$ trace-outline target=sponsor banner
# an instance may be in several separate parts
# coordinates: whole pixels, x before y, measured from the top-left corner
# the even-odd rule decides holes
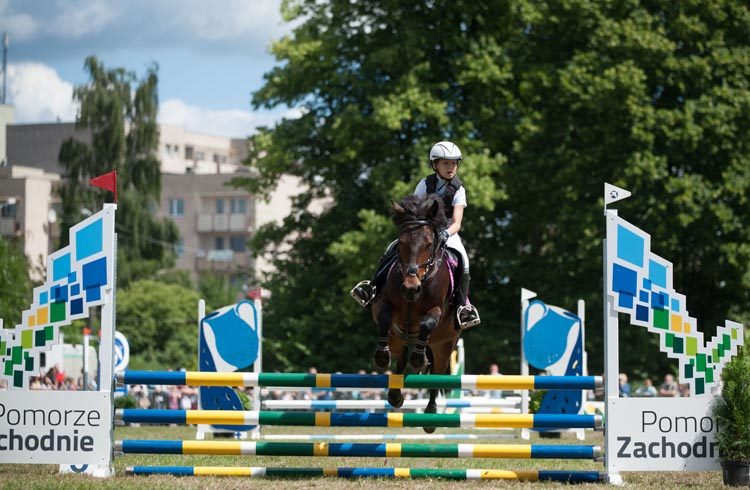
[[[108,464],[112,446],[111,436],[112,428],[112,401],[109,393],[85,391],[0,391],[0,463],[69,464]]]
[[[130,352],[129,343],[125,335],[118,331],[115,331],[114,350],[115,357],[114,366],[114,371],[117,372],[126,370],[129,364]]]
[[[687,397],[683,398],[619,398],[610,400],[607,415],[607,427],[608,457],[611,463],[610,471],[701,471],[721,469],[715,438],[717,427],[715,419],[710,416],[710,407],[714,397]]]

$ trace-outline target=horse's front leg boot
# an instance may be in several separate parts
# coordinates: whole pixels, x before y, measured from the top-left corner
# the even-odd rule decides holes
[[[380,372],[386,371],[390,368],[391,360],[391,356],[389,348],[386,346],[385,348],[379,347],[376,350],[373,358],[376,369]]]

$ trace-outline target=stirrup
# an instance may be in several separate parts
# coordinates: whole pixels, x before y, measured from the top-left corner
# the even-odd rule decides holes
[[[373,286],[369,280],[363,280],[358,283],[350,292],[350,294],[363,308],[367,308],[373,301],[375,297],[375,286]]]
[[[472,306],[474,305],[465,305],[459,307],[456,313],[459,330],[464,330],[482,323],[478,313],[477,309]],[[467,319],[462,320],[465,315]]]

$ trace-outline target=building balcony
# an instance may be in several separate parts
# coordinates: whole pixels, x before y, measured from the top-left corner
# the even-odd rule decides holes
[[[245,252],[235,252],[231,250],[212,250],[207,253],[205,257],[199,257],[196,259],[197,269],[200,272],[210,271],[219,272],[229,272],[248,269],[251,265],[251,258],[249,253]]]
[[[224,232],[247,232],[249,225],[248,215],[244,214],[213,214],[203,213],[198,215],[197,220],[197,231],[201,233]]]

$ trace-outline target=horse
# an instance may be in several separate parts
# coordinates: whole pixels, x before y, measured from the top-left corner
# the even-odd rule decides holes
[[[393,356],[396,361],[395,374],[403,374],[408,364],[411,372],[420,373],[449,374],[451,357],[460,337],[460,331],[455,328],[455,315],[456,307],[451,300],[451,276],[445,244],[439,240],[438,233],[448,226],[442,200],[433,193],[424,197],[412,195],[406,197],[399,203],[392,201],[393,220],[399,227],[397,259],[390,268],[383,291],[373,304],[372,315],[378,327],[378,345],[373,357],[376,369],[381,372],[389,370]],[[400,389],[391,388],[388,392],[388,401],[394,408],[401,408],[404,398]],[[439,389],[429,389],[430,397],[424,413],[437,413],[436,399]],[[425,432],[432,433],[436,428],[424,427]]]

